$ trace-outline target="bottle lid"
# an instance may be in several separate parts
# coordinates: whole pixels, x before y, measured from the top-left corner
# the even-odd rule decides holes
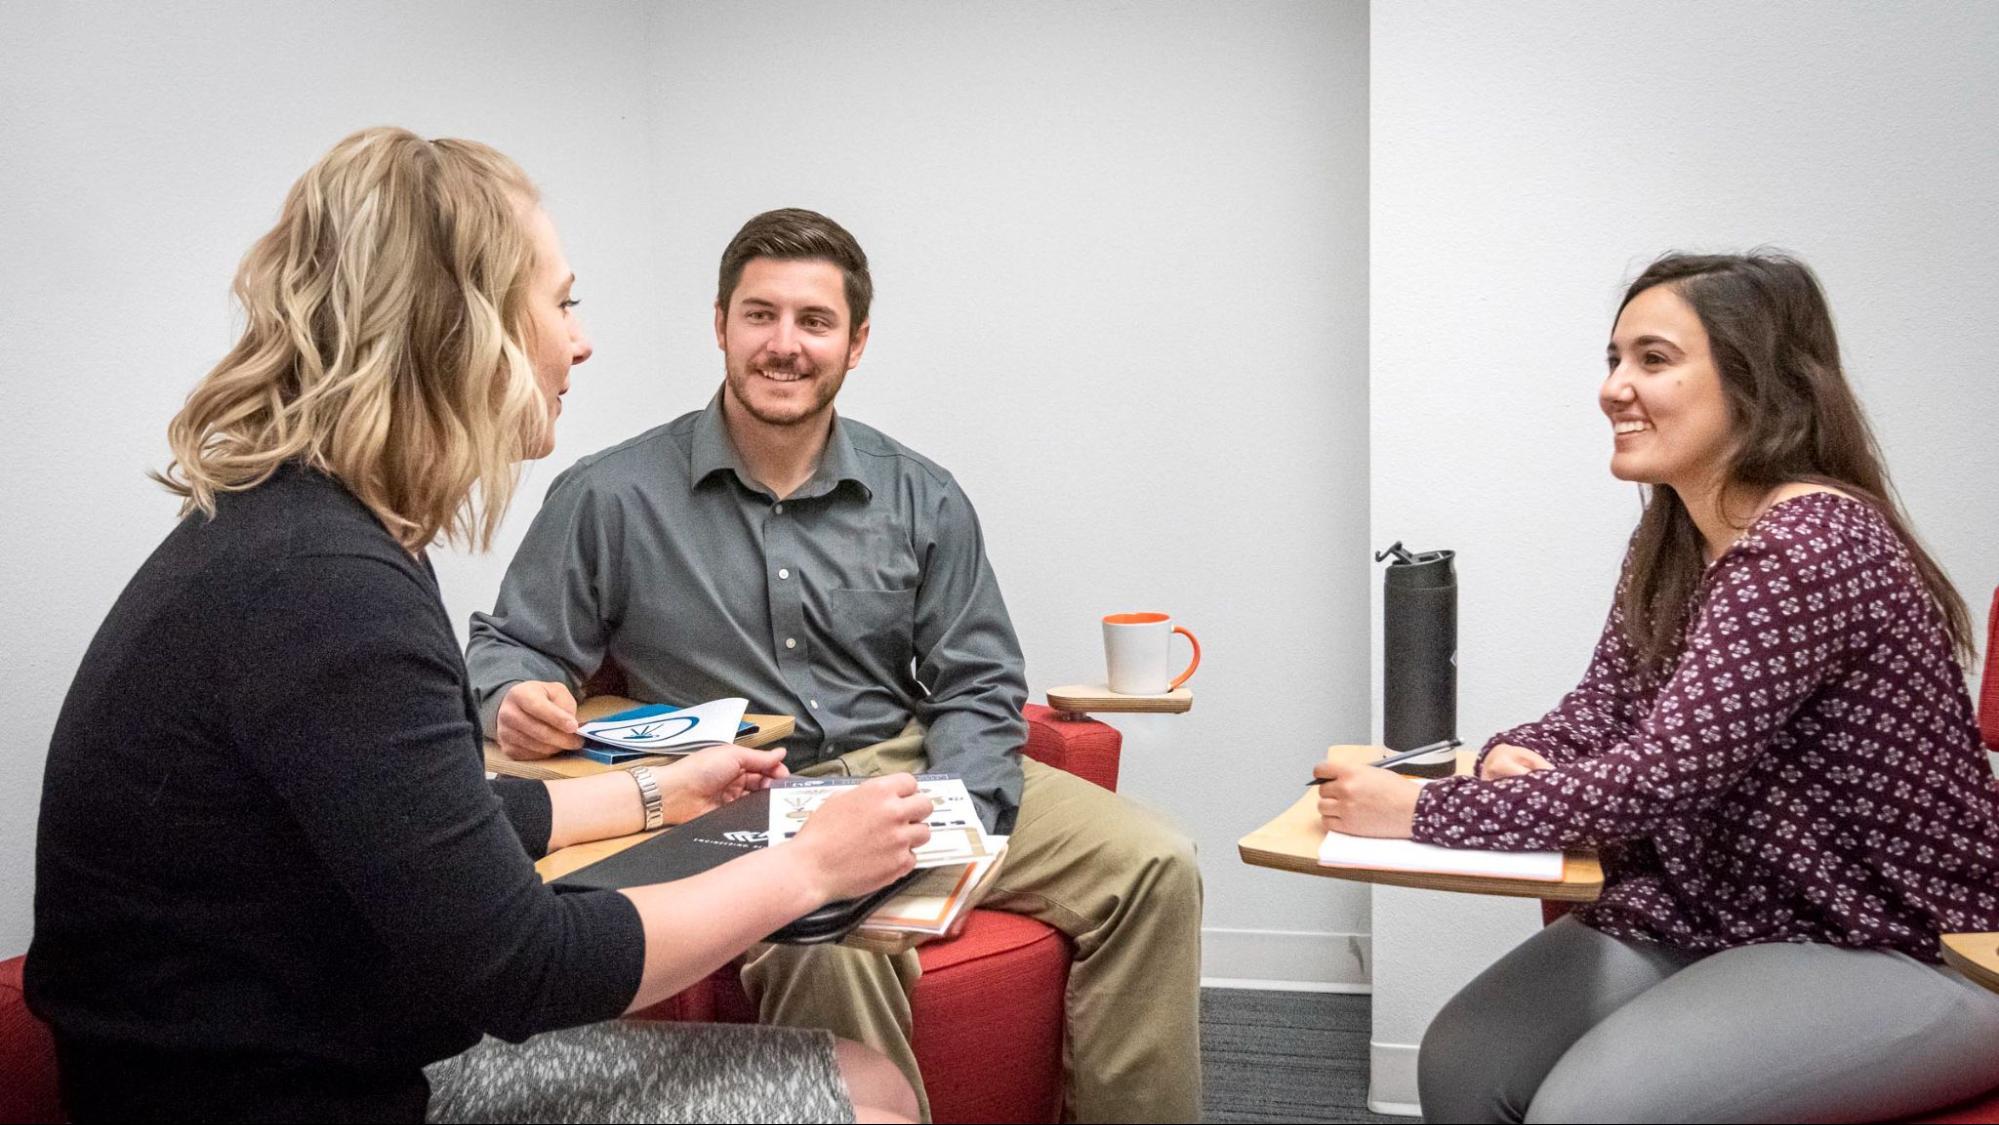
[[[1385,583],[1400,588],[1437,588],[1455,585],[1454,561],[1455,551],[1439,550],[1416,553],[1409,552],[1399,540],[1388,548],[1375,554],[1375,561],[1380,562],[1392,559],[1385,573]]]

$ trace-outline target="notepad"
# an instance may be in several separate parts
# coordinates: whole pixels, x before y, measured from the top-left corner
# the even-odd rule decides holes
[[[578,728],[586,741],[582,753],[608,765],[646,756],[689,753],[700,748],[730,742],[754,727],[742,721],[748,702],[741,698],[726,698],[684,708],[660,704],[643,706],[585,723]]]
[[[975,900],[974,892],[982,889],[992,870],[1004,857],[1008,838],[1003,836],[986,837],[991,853],[968,864],[922,869],[921,874],[871,913],[861,925],[862,930],[942,936],[949,933]]]
[[[1319,863],[1325,866],[1381,869],[1437,874],[1486,876],[1558,883],[1562,879],[1564,855],[1558,851],[1506,852],[1476,849],[1451,849],[1404,839],[1379,839],[1328,831],[1319,849]]]

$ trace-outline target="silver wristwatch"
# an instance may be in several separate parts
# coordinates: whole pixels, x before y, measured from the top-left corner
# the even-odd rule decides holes
[[[644,812],[644,830],[649,831],[663,827],[662,792],[653,770],[648,766],[635,766],[627,771],[638,785]]]

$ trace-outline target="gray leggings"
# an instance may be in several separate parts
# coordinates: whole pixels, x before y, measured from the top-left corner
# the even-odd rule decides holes
[[[1426,1120],[1436,1122],[1885,1121],[1941,1107],[1999,1088],[1999,997],[1952,971],[1893,952],[1848,950],[1822,944],[1770,943],[1702,955],[1612,938],[1570,917],[1550,925],[1494,964],[1451,999],[1425,1034],[1419,1061],[1420,1097]]]

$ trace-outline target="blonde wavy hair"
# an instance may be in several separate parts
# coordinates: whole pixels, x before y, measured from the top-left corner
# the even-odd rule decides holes
[[[256,487],[287,462],[297,461],[337,478],[413,553],[440,539],[488,548],[518,481],[519,461],[545,448],[550,419],[529,356],[528,287],[537,264],[526,218],[539,193],[514,161],[484,144],[454,139],[426,140],[402,129],[378,126],[343,138],[291,187],[276,226],[249,249],[232,285],[248,319],[238,343],[196,386],[168,428],[172,462],[153,478],[183,498],[182,511],[215,515],[217,494]]]

